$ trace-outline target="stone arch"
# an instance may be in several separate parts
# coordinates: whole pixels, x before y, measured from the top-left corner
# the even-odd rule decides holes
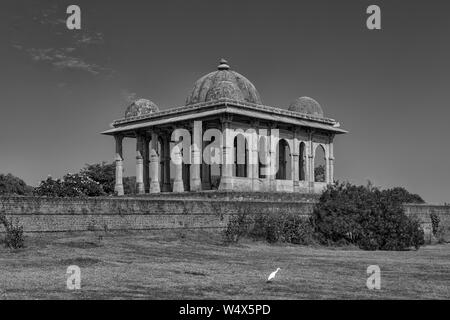
[[[326,182],[327,171],[326,162],[326,150],[325,146],[321,144],[317,144],[315,147],[314,154],[314,177],[313,177],[315,182]]]
[[[243,134],[239,133],[234,136],[233,142],[233,175],[236,177],[248,177],[248,173],[247,167],[248,169],[249,147],[248,142],[246,138]]]
[[[285,139],[279,139],[276,150],[277,154],[277,162],[276,175],[276,179],[283,180],[292,180],[291,160],[291,150],[289,142]]]
[[[299,147],[299,181],[306,181],[306,174],[307,166],[306,168],[307,159],[306,146],[305,142],[301,141]]]

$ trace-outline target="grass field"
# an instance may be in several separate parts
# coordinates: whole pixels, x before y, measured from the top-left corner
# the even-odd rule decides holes
[[[138,233],[126,233],[46,234],[27,236],[26,240],[27,248],[15,252],[0,247],[0,299],[423,299],[450,299],[450,244],[424,247],[417,251],[389,252],[378,251],[370,252],[351,248],[337,249],[284,245],[271,245],[261,242],[244,241],[237,246],[224,246],[218,233],[197,232],[193,234],[186,232],[151,231]],[[81,269],[81,290],[71,291],[66,288],[67,275],[66,270],[69,265],[78,265]],[[367,275],[366,270],[369,265],[378,265],[381,269],[381,290],[367,290],[366,285]],[[266,283],[266,277],[278,267],[282,268],[273,283]]]

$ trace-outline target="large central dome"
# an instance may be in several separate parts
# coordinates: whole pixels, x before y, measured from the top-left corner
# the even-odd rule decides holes
[[[247,78],[236,72],[231,70],[226,60],[221,59],[218,70],[210,73],[200,78],[196,83],[191,93],[186,100],[186,105],[189,105],[216,100],[224,98],[244,102],[248,102],[258,104],[262,104],[259,94],[254,86]]]

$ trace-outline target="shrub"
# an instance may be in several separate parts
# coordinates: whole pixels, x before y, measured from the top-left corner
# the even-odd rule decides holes
[[[223,232],[223,238],[225,243],[237,243],[241,238],[249,233],[250,226],[253,222],[250,214],[249,213],[249,208],[244,206],[238,214],[230,216],[229,220],[225,229]]]
[[[101,185],[97,182],[91,179],[90,177],[83,173],[77,174],[68,174],[64,176],[63,180],[59,179],[55,180],[49,177],[44,181],[41,182],[39,186],[35,190],[35,194],[39,196],[60,197],[80,197],[87,196],[91,197],[104,195],[105,194]]]
[[[432,231],[434,236],[436,236],[438,232],[439,228],[440,220],[439,216],[435,212],[431,212],[430,215],[430,217],[432,225]]]
[[[115,178],[115,164],[113,163],[102,162],[97,164],[86,164],[84,168],[79,172],[84,174],[88,177],[94,181],[98,182],[102,187],[105,194],[114,194]]]
[[[8,221],[8,220],[4,214],[0,214],[0,222],[4,227],[6,231],[6,235],[5,238],[4,243],[7,248],[19,249],[24,247],[23,227],[18,224],[19,223],[14,224],[12,221]]]
[[[396,188],[382,191],[370,185],[366,186],[357,186],[346,183],[338,183],[327,187],[319,199],[319,203],[315,206],[312,216],[312,222],[322,244],[354,244],[365,250],[402,250],[412,247],[418,248],[424,243],[423,232],[418,221],[406,215],[402,205],[404,199],[418,199],[414,196],[410,197],[405,193],[403,188]]]
[[[3,175],[5,174],[0,174],[0,195],[28,195],[32,193],[33,189],[33,188],[29,186],[21,179],[11,174]]]
[[[224,232],[224,241],[227,243],[237,243],[243,236],[256,240],[264,240],[270,243],[282,242],[306,245],[315,243],[314,230],[310,221],[300,216],[293,214],[260,214],[252,215],[244,213],[231,217]]]
[[[446,242],[446,228],[444,226],[440,226],[437,230],[435,236],[439,244],[442,244]]]

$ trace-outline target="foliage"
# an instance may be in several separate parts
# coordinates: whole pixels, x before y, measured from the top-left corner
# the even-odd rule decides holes
[[[435,212],[431,212],[430,215],[430,217],[432,225],[432,231],[434,236],[436,236],[439,229],[440,220],[439,216]]]
[[[0,213],[0,222],[4,227],[6,231],[6,236],[4,242],[5,246],[8,248],[18,249],[24,247],[24,243],[23,228],[22,226],[18,225],[18,223],[14,224],[11,220],[10,222],[3,213]]]
[[[101,185],[105,194],[111,195],[114,194],[115,176],[115,164],[113,163],[102,162],[95,164],[86,164],[84,168],[79,172],[84,174]]]
[[[423,232],[418,221],[407,216],[402,205],[404,199],[413,199],[415,195],[410,196],[403,188],[397,188],[381,191],[371,185],[365,186],[356,186],[349,183],[338,183],[328,186],[319,199],[319,203],[315,206],[311,219],[320,242],[324,244],[334,244],[341,243],[354,244],[365,250],[403,250],[413,246],[417,249],[424,243]]]
[[[393,201],[397,203],[409,203],[422,204],[426,202],[421,198],[421,196],[417,194],[413,194],[407,191],[405,188],[401,187],[397,187],[390,189],[382,190],[381,193],[388,197]]]
[[[10,174],[3,175],[5,174],[0,174],[0,195],[29,195],[33,192],[33,188],[29,186],[21,179],[9,173]]]
[[[264,240],[270,243],[282,242],[305,245],[315,243],[314,230],[309,220],[302,217],[296,214],[251,214],[249,209],[231,217],[224,232],[224,242],[229,243],[237,243],[243,237],[247,237],[256,240]]]
[[[71,173],[65,175],[62,180],[59,179],[55,180],[50,177],[40,183],[40,184],[35,190],[35,194],[39,196],[58,197],[81,197],[86,196],[91,197],[104,195],[105,194],[101,185],[96,181],[90,178],[86,173],[69,174]]]
[[[243,213],[231,216],[223,233],[223,239],[225,243],[236,243],[244,236],[248,233],[249,224],[251,223],[249,216]]]
[[[318,166],[314,168],[314,174],[315,180],[313,181],[320,182],[325,182],[325,165],[321,164],[323,165],[318,165]]]
[[[114,188],[115,186],[115,164],[113,163],[102,162],[97,164],[88,164],[82,169],[81,173],[85,174],[93,180],[99,183],[102,187],[105,194],[109,195],[113,195],[115,192]],[[129,177],[123,177],[124,194],[136,194],[136,178],[133,176]]]

